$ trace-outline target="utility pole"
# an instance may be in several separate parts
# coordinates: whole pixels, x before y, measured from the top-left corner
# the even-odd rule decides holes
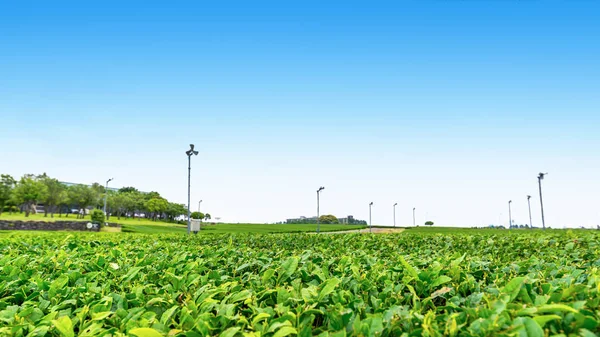
[[[542,222],[543,228],[545,231],[545,224],[544,211],[542,195],[542,186],[541,182],[548,173],[539,173],[538,177],[539,189],[540,198],[541,212]]]
[[[372,223],[371,212],[371,208],[373,204],[373,202],[370,202],[369,207],[369,225],[370,233],[372,233]]]
[[[190,148],[187,152],[186,150],[186,154],[188,157],[188,196],[187,213],[188,219],[187,230],[187,234],[189,235],[191,231],[191,220],[190,205],[190,201],[191,179],[191,156],[193,155],[197,155],[198,153],[199,152],[194,150],[194,144],[190,144]]]
[[[416,225],[415,212],[416,208],[413,207],[413,227],[417,226]]]
[[[530,225],[530,229],[533,229],[532,222],[531,207],[530,202],[531,196],[529,195],[527,195],[528,206],[529,212]]]
[[[397,204],[396,202],[393,206],[393,215],[394,225],[394,229],[396,226],[396,213],[395,211]]]
[[[107,203],[108,187],[108,183],[114,179],[112,178],[111,178],[106,181],[105,192],[104,203],[104,207],[103,210],[105,217],[107,214],[107,210],[106,212],[107,207]]]
[[[325,189],[324,188],[322,185],[317,191],[317,234],[320,233],[320,192]]]
[[[511,205],[512,201],[511,199],[508,203],[509,209],[509,229],[513,228],[512,227],[512,222]]]

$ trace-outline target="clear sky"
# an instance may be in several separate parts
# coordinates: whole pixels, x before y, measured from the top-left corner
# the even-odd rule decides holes
[[[134,186],[144,191],[157,191],[172,201],[187,201],[187,149],[190,142],[201,152],[192,162],[192,204],[203,198],[203,209],[227,222],[272,222],[316,213],[316,188],[325,185],[321,200],[321,213],[368,219],[368,202],[373,201],[373,224],[392,225],[392,204],[397,202],[398,225],[412,224],[412,208],[416,206],[418,223],[431,220],[440,225],[470,226],[508,223],[508,200],[513,199],[513,216],[517,223],[528,222],[526,195],[531,193],[534,225],[541,225],[536,175],[540,172],[550,172],[543,184],[547,224],[554,227],[600,224],[599,196],[600,146],[600,1],[518,1],[416,0],[387,2],[279,1],[4,1],[0,3],[0,172],[16,175],[45,172],[64,181],[88,183],[114,178],[113,187]]]

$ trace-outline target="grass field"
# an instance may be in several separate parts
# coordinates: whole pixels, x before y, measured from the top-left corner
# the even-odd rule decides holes
[[[209,225],[203,224],[202,234],[235,233],[285,233],[312,232],[316,231],[316,225],[312,224],[281,224],[277,225],[269,224],[223,224]],[[146,219],[131,219],[111,217],[109,222],[114,223],[119,223],[122,227],[122,232],[135,233],[155,234],[176,233],[186,233],[187,229],[186,225],[177,224],[158,221],[153,221]],[[16,213],[12,215],[7,213],[3,213],[0,219],[12,220],[47,221],[59,221],[63,220],[76,221],[90,221],[89,216],[84,219],[76,219],[73,215],[67,218],[54,216],[54,218],[44,217],[43,214],[37,214],[27,217],[23,214]],[[321,224],[321,230],[325,232],[330,231],[337,231],[359,229],[366,227],[361,225],[333,225]]]
[[[0,235],[0,336],[225,336],[229,337],[342,336],[598,336],[600,332],[600,236],[597,231],[481,231],[468,229],[441,233],[429,228],[404,231],[400,234],[372,235],[352,234],[336,235],[276,234],[262,235],[223,234],[190,236],[171,234],[146,235],[142,234],[11,232]]]

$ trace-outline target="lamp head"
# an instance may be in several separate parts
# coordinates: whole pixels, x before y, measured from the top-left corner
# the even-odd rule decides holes
[[[198,151],[195,151],[194,148],[194,144],[190,144],[190,150],[186,151],[186,154],[189,156],[194,155],[198,155]]]
[[[393,205],[396,206],[398,204],[396,203]]]
[[[373,205],[373,202],[370,202],[369,206],[370,204],[370,206]]]
[[[527,195],[527,198],[528,200],[531,199],[531,195]]]

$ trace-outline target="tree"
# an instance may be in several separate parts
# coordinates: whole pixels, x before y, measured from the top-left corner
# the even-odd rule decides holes
[[[132,187],[123,187],[118,190],[119,193],[131,193],[131,192],[135,193],[139,192],[136,188]]]
[[[46,187],[47,192],[43,200],[44,204],[44,216],[46,217],[49,211],[52,218],[56,208],[61,200],[62,194],[65,190],[65,186],[56,179],[45,176],[40,180]]]
[[[99,196],[98,191],[94,189],[85,185],[74,185],[69,188],[69,197],[72,202],[77,205],[82,212],[78,217],[83,218],[85,215],[85,211],[87,207],[92,205],[96,205]]]
[[[425,225],[428,226],[433,226],[434,224],[434,222],[430,221],[425,222]]]
[[[35,178],[31,175],[26,175],[21,178],[19,182],[13,191],[15,200],[18,204],[23,204],[25,207],[26,217],[28,217],[31,211],[32,206],[39,201],[44,199],[46,192],[46,186],[42,182]]]
[[[118,220],[122,216],[126,216],[128,211],[132,210],[134,207],[134,201],[132,196],[135,192],[119,192],[108,197],[112,199],[111,203],[117,212]]]
[[[135,217],[136,210],[138,213],[138,220],[140,220],[142,211],[146,210],[144,205],[145,201],[143,194],[137,191],[135,192],[130,193],[131,203],[131,213],[134,219]]]
[[[153,192],[146,193],[143,195],[145,200],[150,200],[156,198],[162,198],[160,194],[158,192],[152,191]]]
[[[192,212],[190,216],[193,219],[201,220],[205,218],[205,214],[204,214],[200,212]]]
[[[152,215],[153,220],[156,221],[157,216],[167,210],[168,206],[169,205],[167,200],[163,198],[159,197],[155,197],[145,202],[145,207]]]
[[[173,220],[177,217],[182,215],[187,214],[187,210],[185,206],[182,204],[173,203],[169,203],[169,204],[165,213],[166,214],[168,219]]]
[[[94,203],[89,205],[99,208],[103,207],[103,196],[106,191],[105,187],[96,182],[90,186],[91,191],[92,189],[96,195],[96,196],[93,201]]]
[[[65,187],[61,192],[59,195],[56,203],[57,205],[59,216],[60,218],[62,215],[62,209],[66,207],[70,204],[71,200],[70,202],[68,191],[68,187]],[[68,216],[68,211],[66,214],[67,218]]]
[[[338,218],[333,215],[323,215],[319,217],[320,223],[325,224],[335,224],[339,223]]]
[[[2,174],[0,177],[0,216],[6,204],[10,202],[12,195],[12,193],[16,183],[15,179],[11,175]]]

